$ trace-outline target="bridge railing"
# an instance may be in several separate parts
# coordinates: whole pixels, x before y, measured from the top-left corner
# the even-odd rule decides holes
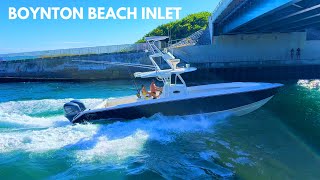
[[[107,54],[116,53],[137,52],[144,51],[148,48],[147,44],[143,43],[138,43],[140,44],[131,44],[117,45],[105,46],[91,47],[79,48],[65,49],[53,50],[43,51],[39,51],[20,53],[4,54],[0,55],[0,60],[10,61],[11,60],[19,60],[32,59],[45,58],[66,57],[71,56],[92,55]]]
[[[197,44],[198,41],[200,37],[201,37],[205,30],[202,29],[198,31],[189,36],[189,37],[177,40],[175,40],[171,41],[170,46],[168,47],[169,49],[182,47],[187,46],[191,46]]]
[[[214,21],[221,13],[223,9],[221,8],[225,5],[230,4],[230,2],[233,0],[220,0],[218,4],[212,13],[212,16],[211,16],[213,19]],[[219,12],[220,10],[221,12]]]

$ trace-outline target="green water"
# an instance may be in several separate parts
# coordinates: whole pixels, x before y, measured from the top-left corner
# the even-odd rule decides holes
[[[168,117],[157,115],[148,119],[144,118],[128,122],[121,122],[105,125],[72,125],[64,118],[62,107],[64,103],[74,98],[83,100],[87,106],[93,107],[106,97],[116,97],[136,93],[129,82],[122,81],[115,82],[79,83],[18,83],[0,84],[0,179],[7,179],[109,179],[261,179],[320,179],[320,173],[320,119],[319,115],[320,99],[320,90],[312,90],[299,86],[295,83],[288,83],[267,105],[255,112],[242,117],[214,116],[208,116],[200,115],[188,117]]]

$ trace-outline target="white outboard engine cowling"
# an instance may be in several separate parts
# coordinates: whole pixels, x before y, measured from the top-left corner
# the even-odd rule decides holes
[[[76,116],[87,108],[85,106],[81,101],[75,100],[73,100],[68,103],[64,104],[64,108],[65,116],[70,122],[72,122],[75,116]]]

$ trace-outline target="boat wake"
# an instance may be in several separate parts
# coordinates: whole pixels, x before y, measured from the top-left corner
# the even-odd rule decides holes
[[[119,167],[124,165],[129,166],[127,163],[133,159],[134,164],[139,159],[149,159],[152,154],[149,150],[150,146],[154,145],[166,147],[177,143],[185,136],[206,134],[214,134],[216,125],[224,122],[229,115],[196,115],[185,117],[166,117],[158,114],[150,118],[144,118],[132,121],[101,125],[93,124],[79,125],[72,125],[63,115],[62,104],[70,100],[68,99],[62,99],[60,100],[38,100],[0,103],[0,154],[12,152],[53,157],[57,156],[63,158],[73,159],[75,163],[81,164],[96,163]],[[101,99],[85,99],[83,100],[89,107],[95,105],[101,101]],[[129,169],[128,174],[140,173]],[[223,170],[224,174],[230,175],[230,173]],[[213,157],[219,157],[216,153]],[[200,158],[203,154],[198,155]],[[157,156],[162,156],[158,153]],[[178,155],[183,157],[183,154]]]
[[[70,99],[62,99],[58,100],[46,99],[44,100],[17,101],[12,101],[8,102],[0,103],[0,128],[7,128],[36,127],[43,127],[64,126],[70,123],[64,119],[62,107],[64,103],[70,101]],[[85,99],[84,102],[86,102],[89,108],[94,106],[98,103],[102,101],[102,99]]]
[[[320,89],[320,80],[299,80],[297,84],[300,86],[310,89]]]
[[[197,115],[186,117],[166,117],[158,114],[150,118],[143,118],[138,120],[125,122],[116,122],[112,124],[100,125],[86,124],[88,125],[71,125],[67,119],[63,115],[62,104],[70,99],[63,99],[61,100],[41,100],[23,101],[0,103],[0,127],[3,133],[3,141],[9,140],[6,143],[13,145],[10,140],[14,141],[19,144],[15,147],[24,147],[28,151],[39,151],[51,149],[58,149],[68,145],[68,147],[80,147],[81,151],[86,144],[85,140],[91,141],[96,140],[102,140],[113,141],[117,139],[125,139],[131,137],[138,137],[143,139],[156,140],[162,143],[168,143],[174,141],[174,137],[182,133],[193,132],[209,131],[213,125],[226,118],[226,116],[221,115],[214,120],[208,119],[203,115]],[[94,105],[102,101],[98,99],[85,99],[84,102],[90,106]],[[46,148],[45,146],[36,143],[40,141],[44,143],[55,141],[54,143],[50,143],[50,147]],[[31,147],[25,146],[21,146],[24,142]],[[12,148],[6,147],[7,152]],[[40,131],[35,131],[38,127]],[[34,142],[35,147],[31,146]],[[5,145],[4,142],[0,144]],[[12,146],[13,150],[16,148]]]

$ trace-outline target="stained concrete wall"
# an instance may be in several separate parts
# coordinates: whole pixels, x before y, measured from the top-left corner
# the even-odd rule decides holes
[[[177,57],[198,68],[196,72],[184,75],[185,78],[210,81],[210,80],[219,81],[272,81],[277,82],[283,80],[312,79],[316,79],[320,78],[320,40],[306,40],[306,33],[281,33],[250,35],[239,35],[215,37],[213,44],[211,45],[192,46],[177,48],[173,50],[173,54]],[[297,59],[295,50],[293,59],[291,59],[291,49],[295,49],[301,48],[301,58]]]
[[[190,46],[174,49],[174,55],[189,63],[225,62],[229,62],[231,63],[245,61],[254,61],[291,60],[291,49],[301,48],[301,59],[320,60],[320,41],[306,41],[306,32],[298,32],[296,33],[278,33],[266,34],[244,35],[228,35],[215,37],[214,41],[212,45],[196,46]]]
[[[75,62],[81,60],[108,61],[120,62],[139,63],[147,64],[150,63],[148,53],[144,52],[134,52],[132,53],[117,53],[111,54],[91,55],[83,56],[61,57],[50,58],[40,59],[20,60],[12,61],[0,61],[0,77],[2,78],[9,77],[14,78],[16,77],[24,79],[36,78],[39,79],[84,79],[82,80],[99,79],[109,80],[116,79],[125,79],[130,77],[129,72],[132,71],[142,71],[142,69],[117,66],[111,65],[91,63],[87,63]]]

